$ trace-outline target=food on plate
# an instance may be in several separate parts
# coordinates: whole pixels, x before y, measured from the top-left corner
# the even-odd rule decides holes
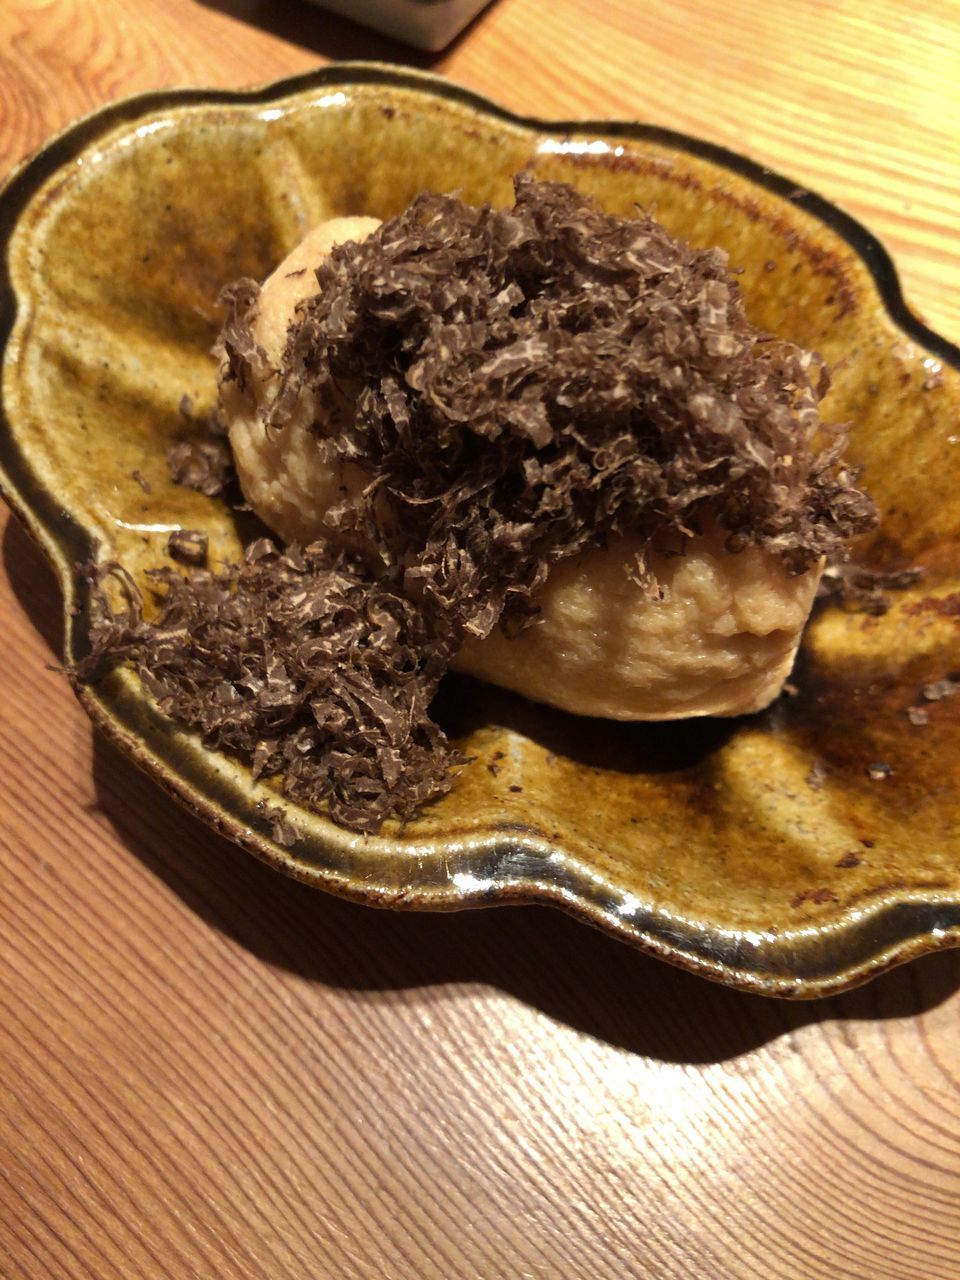
[[[790,668],[826,560],[874,521],[872,506],[841,459],[845,433],[819,419],[828,377],[819,357],[752,327],[723,252],[690,248],[643,214],[626,220],[605,213],[572,189],[523,174],[511,209],[475,208],[451,196],[424,194],[396,218],[334,218],[311,233],[261,286],[247,279],[231,287],[220,345],[221,414],[245,497],[287,550],[263,540],[248,550],[245,563],[218,573],[164,571],[160,617],[146,622],[128,583],[128,608],[104,612],[94,634],[95,655],[133,657],[162,707],[216,744],[247,752],[257,773],[278,774],[288,792],[359,829],[375,829],[386,816],[406,817],[450,784],[454,756],[428,712],[431,694],[451,666],[581,714],[645,720],[755,712],[776,697]]]

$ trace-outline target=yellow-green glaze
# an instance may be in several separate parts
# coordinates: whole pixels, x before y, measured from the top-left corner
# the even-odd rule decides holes
[[[0,202],[10,282],[0,291],[0,322],[6,335],[0,475],[7,498],[46,548],[64,586],[69,658],[84,651],[87,603],[73,566],[92,552],[118,560],[137,576],[163,562],[168,527],[207,529],[215,560],[239,555],[236,521],[221,503],[171,485],[164,460],[186,393],[200,415],[213,404],[217,291],[238,275],[264,276],[317,220],[344,213],[390,216],[422,188],[458,192],[469,201],[508,202],[513,172],[531,164],[541,176],[571,181],[620,214],[641,203],[691,242],[728,248],[756,323],[821,350],[836,370],[828,412],[853,424],[851,451],[882,511],[881,527],[858,552],[877,565],[923,564],[927,575],[880,620],[827,607],[809,627],[794,679],[796,689],[766,713],[740,721],[643,726],[582,721],[467,681],[449,680],[439,713],[473,759],[452,793],[408,827],[368,839],[336,828],[323,817],[285,805],[300,841],[290,850],[275,845],[258,802],[283,803],[238,762],[210,753],[155,713],[128,671],[78,693],[94,720],[178,798],[254,853],[296,877],[373,904],[440,909],[515,901],[552,902],[657,955],[727,983],[771,994],[811,997],[851,985],[910,955],[960,941],[960,699],[931,704],[925,728],[906,718],[920,686],[960,668],[960,355],[908,316],[886,256],[863,230],[832,208],[737,158],[640,126],[554,126],[517,120],[428,75],[349,64],[251,94],[167,93],[121,103],[59,136],[11,180]],[[868,765],[888,763],[893,775],[873,781]]]

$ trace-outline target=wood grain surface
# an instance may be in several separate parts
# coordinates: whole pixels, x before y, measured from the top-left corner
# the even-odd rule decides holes
[[[284,880],[205,831],[96,738],[57,671],[60,605],[50,572],[17,525],[5,523],[0,591],[0,1277],[4,1280],[267,1280],[545,1277],[608,1278],[844,1277],[955,1280],[960,1273],[960,966],[955,952],[927,958],[844,998],[800,1007],[733,994],[644,959],[552,911],[527,909],[437,917],[388,915],[341,903]],[[249,85],[349,56],[427,65],[520,111],[549,116],[643,118],[742,149],[833,198],[875,230],[894,254],[911,304],[944,335],[960,341],[960,7],[953,1],[791,0],[499,0],[443,55],[420,55],[294,0],[4,0],[0,7],[0,171],[72,118],[122,94],[173,84]]]

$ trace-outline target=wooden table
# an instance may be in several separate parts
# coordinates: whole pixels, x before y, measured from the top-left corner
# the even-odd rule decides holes
[[[17,526],[6,524],[0,587],[0,1127],[0,1275],[5,1280],[207,1280],[703,1277],[956,1279],[960,1272],[960,966],[954,953],[930,957],[839,1000],[798,1006],[735,995],[645,959],[551,911],[528,909],[438,917],[389,915],[345,904],[284,880],[205,831],[92,734],[64,679],[49,668],[60,647],[59,600],[49,572]],[[5,0],[0,7],[0,170],[72,118],[122,94],[175,84],[249,85],[347,56],[426,64],[522,112],[571,117],[634,117],[679,128],[742,150],[839,201],[883,238],[899,264],[909,299],[933,326],[960,341],[960,11],[952,0],[791,0],[500,0],[444,55],[419,55],[293,0]]]

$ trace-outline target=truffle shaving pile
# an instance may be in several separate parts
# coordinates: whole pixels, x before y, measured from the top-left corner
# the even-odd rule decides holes
[[[161,576],[168,594],[157,625],[144,624],[136,608],[120,623],[106,612],[94,635],[94,657],[131,656],[169,714],[201,729],[209,743],[252,754],[257,771],[281,772],[286,790],[313,805],[326,801],[338,822],[374,830],[386,815],[406,816],[446,786],[451,755],[427,713],[429,696],[463,638],[528,624],[551,566],[623,531],[662,551],[677,551],[708,517],[726,529],[730,551],[760,544],[800,574],[874,522],[872,505],[841,462],[844,432],[821,423],[817,407],[829,381],[820,358],[751,327],[723,252],[690,249],[645,215],[628,220],[607,215],[573,189],[518,176],[513,209],[473,208],[452,197],[424,194],[362,242],[339,245],[317,272],[317,293],[298,309],[266,423],[281,432],[307,388],[317,399],[317,441],[333,460],[357,463],[371,478],[361,496],[345,498],[328,516],[331,529],[371,542],[387,569],[378,577],[324,549],[248,552],[245,564],[221,575]],[[221,340],[229,378],[246,394],[266,358],[251,334],[259,287],[246,279],[225,292],[229,313]],[[642,556],[634,571],[656,589]]]
[[[731,550],[752,543],[770,548],[797,574],[837,552],[846,536],[871,524],[873,509],[840,461],[844,433],[820,423],[817,405],[829,382],[820,357],[757,331],[746,319],[742,298],[721,250],[692,250],[645,215],[629,221],[606,214],[572,188],[519,175],[513,209],[474,208],[448,196],[424,195],[362,242],[338,246],[318,271],[318,293],[303,304],[288,339],[280,387],[268,421],[281,430],[304,386],[325,406],[324,448],[367,469],[373,480],[362,502],[344,501],[331,523],[376,537],[379,550],[416,580],[447,620],[481,636],[505,613],[521,612],[554,563],[623,530],[678,549],[708,507],[729,534]],[[228,350],[241,385],[258,356],[248,336],[257,293],[243,281],[234,294],[241,306],[228,322]],[[360,388],[353,416],[342,415],[342,387]]]
[[[425,631],[421,615],[412,602],[363,580],[345,558],[333,558],[325,546],[280,551],[265,537],[248,546],[243,564],[221,575],[196,570],[187,578],[171,568],[153,571],[151,577],[164,594],[162,614],[157,623],[144,622],[141,596],[131,577],[116,564],[101,565],[91,574],[103,605],[105,580],[112,577],[125,602],[120,610],[102,609],[86,671],[91,673],[105,656],[133,659],[145,687],[165,713],[201,732],[207,746],[232,750],[251,758],[254,776],[281,774],[287,794],[314,807],[325,803],[335,821],[357,830],[376,830],[387,816],[410,818],[423,802],[450,789],[450,767],[460,761],[428,714],[429,703],[450,659]]]

